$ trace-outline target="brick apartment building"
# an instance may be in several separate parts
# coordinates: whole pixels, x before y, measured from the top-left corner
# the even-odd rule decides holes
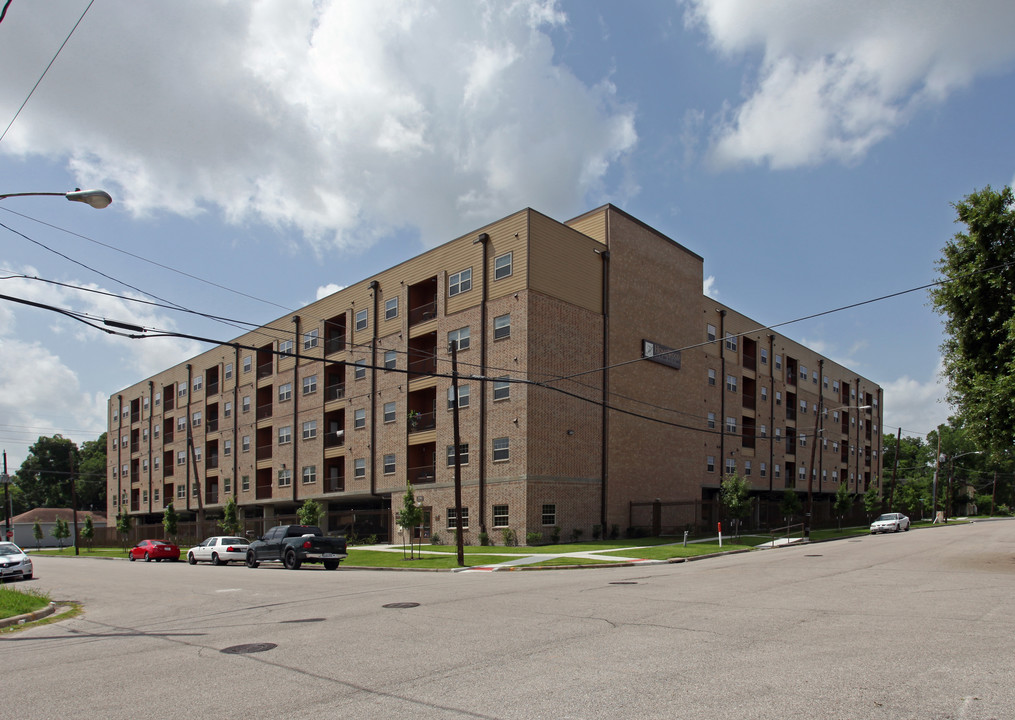
[[[293,514],[306,497],[320,501],[329,527],[396,540],[395,516],[410,481],[426,515],[420,535],[444,534],[455,525],[453,405],[457,401],[461,443],[462,511],[466,542],[510,528],[523,544],[529,532],[592,535],[638,525],[664,531],[713,522],[713,502],[724,472],[746,476],[759,497],[776,498],[788,487],[826,501],[842,483],[861,493],[881,478],[881,387],[702,294],[703,259],[613,205],[603,206],[564,224],[528,208],[426,252],[112,395],[109,408],[109,516],[125,506],[138,522],[157,522],[170,500],[183,517],[218,517],[229,496],[235,498],[243,518],[257,528]],[[451,343],[456,346],[458,397],[452,397]]]

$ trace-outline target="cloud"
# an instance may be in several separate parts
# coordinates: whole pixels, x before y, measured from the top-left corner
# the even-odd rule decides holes
[[[884,396],[884,432],[896,431],[901,426],[903,436],[921,436],[947,422],[949,416],[953,414],[953,409],[942,399],[947,392],[941,374],[940,364],[936,375],[928,380],[922,381],[905,376],[883,384]]]
[[[3,143],[2,151],[66,160],[82,187],[103,186],[113,191],[119,205],[137,216],[165,212],[194,217],[214,209],[235,224],[266,222],[280,228],[297,228],[319,254],[334,247],[367,246],[380,236],[412,225],[429,245],[536,201],[547,213],[568,216],[606,195],[606,173],[637,143],[633,109],[621,106],[609,81],[588,85],[555,60],[549,33],[568,21],[550,0],[518,0],[508,3],[324,2],[298,3],[183,0],[173,3],[95,4]],[[67,31],[68,5],[54,2],[8,17],[0,53],[0,93],[22,98]]]
[[[334,283],[330,283],[323,286],[319,286],[316,291],[315,299],[318,300],[340,291],[345,287]]]
[[[719,299],[719,292],[715,286],[715,277],[710,275],[703,280],[703,294],[708,297],[715,299]]]
[[[704,30],[715,50],[729,58],[760,53],[757,78],[748,80],[742,105],[725,108],[713,129],[711,160],[717,167],[765,163],[776,169],[813,165],[828,161],[859,162],[871,147],[892,133],[920,108],[941,101],[979,76],[1011,66],[1015,55],[1009,29],[1015,25],[1015,5],[1005,0],[972,0],[960,4],[949,0],[929,0],[916,4],[908,0],[857,0],[846,4],[832,0],[788,0],[760,3],[749,0],[685,0],[687,25]]]

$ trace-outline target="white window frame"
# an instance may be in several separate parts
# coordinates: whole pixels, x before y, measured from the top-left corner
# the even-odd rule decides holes
[[[453,297],[471,290],[472,278],[471,280],[472,271],[471,267],[453,274],[449,276],[448,287],[448,296]]]
[[[513,274],[513,253],[510,251],[494,258],[494,281],[509,277]]]
[[[390,320],[398,317],[398,301],[399,299],[396,295],[396,297],[385,299],[385,320]]]
[[[319,328],[312,328],[304,333],[303,340],[303,350],[310,350],[319,346],[320,338]]]
[[[511,335],[511,314],[506,314],[494,318],[493,324],[494,334],[494,340],[500,340],[509,338]]]

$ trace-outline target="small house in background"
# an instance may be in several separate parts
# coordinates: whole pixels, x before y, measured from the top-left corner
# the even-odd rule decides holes
[[[64,546],[73,546],[73,534],[74,512],[72,508],[35,508],[12,518],[13,540],[16,544],[25,549],[33,549],[37,547],[59,547],[61,542],[53,536],[58,517],[68,523],[72,535],[62,541]],[[86,515],[91,515],[94,528],[106,528],[107,518],[105,513],[79,510],[77,514],[78,528],[79,534],[83,527]],[[36,521],[40,524],[43,534],[42,540],[37,541],[32,532]]]

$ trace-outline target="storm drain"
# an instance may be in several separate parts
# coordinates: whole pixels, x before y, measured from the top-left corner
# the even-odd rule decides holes
[[[420,603],[412,602],[397,602],[383,605],[382,608],[393,609],[402,609],[418,607]]]
[[[249,654],[263,652],[273,649],[278,646],[274,643],[253,643],[249,644],[243,644],[225,648],[219,651],[225,654]]]

